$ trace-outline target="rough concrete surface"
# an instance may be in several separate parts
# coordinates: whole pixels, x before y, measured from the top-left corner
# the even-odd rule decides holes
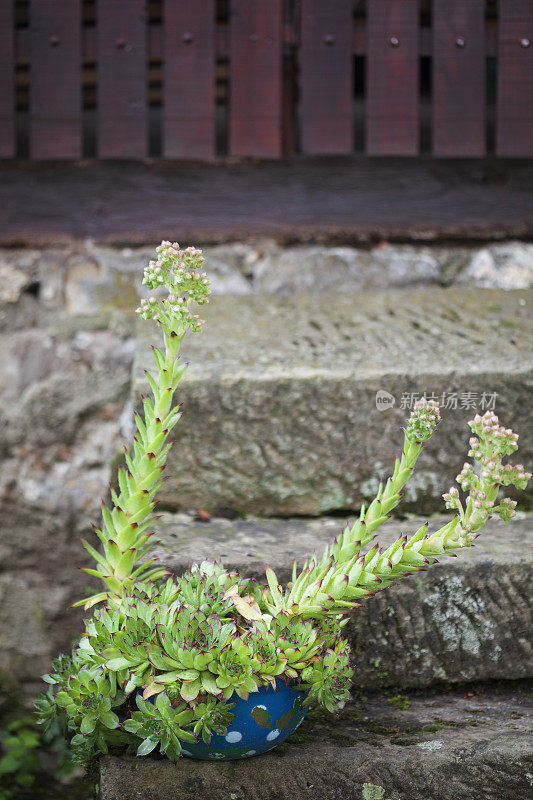
[[[465,422],[493,401],[502,421],[519,432],[523,446],[519,459],[528,463],[533,455],[530,412],[533,343],[529,293],[428,287],[421,291],[403,290],[276,299],[270,296],[218,297],[204,310],[207,323],[201,336],[192,336],[184,343],[184,358],[192,361],[177,394],[186,412],[173,433],[177,443],[170,455],[161,501],[168,508],[204,508],[209,511],[228,509],[256,515],[314,515],[355,508],[375,493],[379,481],[387,477],[402,444],[402,428],[415,398],[425,393],[444,401],[443,422],[422,455],[413,479],[406,486],[403,507],[420,512],[442,508],[441,493],[447,490],[465,460],[469,430]],[[147,388],[143,370],[153,366],[148,344],[157,340],[157,331],[141,322],[132,392],[134,403]],[[385,405],[377,408],[376,395],[385,392]]]
[[[444,558],[426,572],[412,575],[368,600],[354,612],[345,631],[350,639],[358,686],[368,688],[387,686],[425,686],[436,682],[533,677],[533,551],[533,518],[525,515],[507,525],[496,519],[490,520],[474,547],[459,552],[457,558]],[[268,519],[195,521],[183,514],[165,515],[157,524],[164,546],[158,550],[158,558],[173,572],[183,572],[194,560],[217,559],[247,575],[264,580],[264,566],[269,563],[283,583],[289,582],[294,559],[301,565],[306,556],[319,551],[342,529],[341,519]],[[378,541],[388,544],[400,533],[413,533],[425,520],[413,517],[402,522],[390,520],[379,532]],[[446,517],[430,518],[430,530],[435,531],[445,523]]]
[[[533,783],[533,764],[531,691],[513,685],[494,691],[473,687],[465,691],[406,697],[371,697],[348,705],[337,717],[315,712],[287,742],[267,754],[236,762],[201,762],[183,758],[175,766],[164,760],[106,757],[102,759],[100,774],[100,800],[284,800],[497,800],[530,800]],[[399,711],[397,705],[409,706]]]

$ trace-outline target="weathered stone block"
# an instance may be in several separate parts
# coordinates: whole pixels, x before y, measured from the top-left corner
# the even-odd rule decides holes
[[[45,669],[48,663],[49,650],[39,593],[36,589],[34,579],[26,574],[0,574],[0,683],[2,691],[15,687],[22,681]]]
[[[533,783],[533,756],[530,737],[531,719],[531,698],[517,687],[508,691],[486,693],[474,690],[469,697],[459,693],[411,697],[407,710],[399,711],[384,698],[376,697],[347,707],[336,717],[323,714],[307,720],[288,742],[264,755],[234,762],[202,762],[184,758],[175,765],[165,760],[103,757],[100,770],[100,800],[209,800],[221,798],[239,800],[376,800],[529,800]]]
[[[442,508],[441,496],[464,463],[469,432],[466,421],[492,403],[503,421],[521,434],[521,460],[528,464],[533,456],[530,408],[533,356],[531,319],[527,306],[527,293],[449,288],[418,291],[396,290],[348,295],[334,294],[286,299],[255,295],[240,298],[218,297],[206,308],[206,332],[186,339],[184,357],[192,360],[177,396],[184,404],[184,416],[175,430],[176,445],[170,455],[161,501],[168,508],[228,509],[259,515],[316,515],[336,510],[357,509],[389,474],[402,442],[401,428],[416,397],[426,393],[444,401],[443,422],[419,461],[419,467],[406,489],[403,508],[422,511]],[[135,403],[147,386],[142,369],[152,366],[148,342],[157,342],[157,331],[141,323],[132,391]],[[378,391],[385,400],[377,405]]]
[[[497,244],[475,251],[468,266],[458,275],[458,283],[474,285],[481,287],[488,287],[506,289],[518,289],[531,287],[533,280],[533,245],[520,242],[507,242],[505,243]]]
[[[302,246],[284,249],[274,249],[262,256],[254,267],[254,285],[257,290],[285,296],[308,293],[320,293],[326,291],[338,291],[351,292],[378,288],[419,284],[434,284],[440,281],[441,272],[439,252],[426,247],[415,247],[407,245],[385,245],[369,250],[346,247]]]
[[[525,516],[507,525],[496,519],[490,520],[475,547],[460,551],[457,558],[442,557],[441,562],[425,572],[412,575],[370,598],[352,614],[346,631],[352,646],[352,660],[356,667],[355,685],[365,689],[389,686],[419,687],[442,681],[489,680],[533,677],[533,647],[530,634],[533,627],[533,518]],[[269,563],[283,583],[289,582],[294,559],[301,564],[306,556],[322,550],[325,544],[339,532],[342,524],[339,519],[290,519],[212,520],[204,524],[182,514],[163,516],[157,525],[165,546],[158,551],[159,558],[171,571],[182,572],[195,560],[220,558],[225,565],[237,568],[242,574],[264,579],[264,566]],[[413,533],[425,520],[413,517],[402,522],[390,520],[378,536],[379,542],[389,543],[400,533]],[[448,518],[430,518],[430,530],[436,531]]]
[[[57,325],[0,334],[0,349],[4,355],[0,362],[0,505],[0,668],[3,690],[35,679],[48,668],[50,659],[62,648],[68,648],[73,637],[80,632],[82,614],[69,609],[70,604],[84,596],[89,579],[76,569],[89,563],[78,537],[91,535],[90,522],[99,518],[101,497],[105,494],[112,474],[112,462],[123,440],[120,429],[123,404],[128,396],[133,339],[125,339],[110,330],[63,330],[58,319]]]

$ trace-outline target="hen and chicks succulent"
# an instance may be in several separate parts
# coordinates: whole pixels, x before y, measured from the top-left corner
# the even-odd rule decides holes
[[[429,532],[427,523],[410,536],[401,534],[389,547],[368,546],[397,505],[425,444],[439,423],[439,408],[433,401],[419,401],[404,429],[404,447],[391,475],[353,525],[348,525],[321,555],[310,556],[300,570],[295,563],[291,583],[282,587],[272,569],[267,568],[265,586],[210,562],[195,564],[182,578],[171,577],[149,557],[154,543],[151,518],[170,446],[169,435],[181,416],[180,407],[173,407],[173,398],[186,367],[179,359],[180,345],[187,331],[200,332],[203,322],[192,308],[208,303],[209,287],[200,250],[163,242],[145,271],[144,283],[154,295],[140,302],[139,315],[160,325],[165,349],[152,348],[157,371],[146,376],[152,393],[142,398],[144,415],[136,414],[134,443],[118,473],[118,491],[111,491],[111,506],[102,504],[102,525],[94,530],[100,549],[84,541],[97,566],[85,571],[103,581],[105,589],[77,604],[89,609],[97,605],[70,657],[61,656],[45,679],[50,689],[36,701],[40,723],[48,728],[59,716],[76,759],[83,765],[112,746],[145,756],[157,748],[173,761],[180,757],[182,742],[209,741],[212,733],[224,733],[231,720],[235,700],[281,680],[308,691],[306,703],[318,703],[332,712],[347,700],[354,671],[349,662],[349,643],[341,635],[349,613],[370,596],[408,574],[424,569],[442,556],[471,545],[490,515],[497,514],[507,522],[515,513],[515,500],[497,498],[502,485],[524,489],[530,476],[521,465],[504,464],[502,460],[516,450],[518,435],[501,426],[492,411],[471,420],[470,461],[464,465],[455,485],[443,497],[455,516],[438,531]]]

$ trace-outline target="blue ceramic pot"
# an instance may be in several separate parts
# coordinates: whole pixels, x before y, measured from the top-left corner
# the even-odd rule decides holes
[[[302,722],[307,711],[302,705],[307,693],[296,689],[278,679],[276,691],[270,686],[261,688],[256,692],[250,694],[248,700],[241,700],[235,693],[229,702],[237,702],[232,712],[235,716],[229,726],[225,736],[213,734],[209,746],[201,740],[195,744],[183,743],[183,754],[191,758],[209,760],[228,760],[244,758],[265,752],[275,747],[286,739]]]

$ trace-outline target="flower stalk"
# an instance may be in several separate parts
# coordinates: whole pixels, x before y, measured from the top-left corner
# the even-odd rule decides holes
[[[136,414],[133,447],[125,453],[125,465],[118,470],[118,492],[111,488],[112,507],[102,503],[102,526],[93,529],[102,546],[102,554],[84,539],[83,545],[96,561],[96,569],[83,568],[85,572],[102,580],[107,589],[76,603],[87,609],[101,601],[120,602],[125,592],[130,591],[136,580],[156,580],[164,576],[165,569],[153,566],[154,560],[137,563],[147,556],[153,546],[150,517],[156,505],[155,497],[161,486],[168,453],[171,447],[168,437],[181,416],[180,408],[172,408],[173,398],[187,365],[179,362],[180,346],[187,331],[200,332],[203,321],[190,309],[194,304],[202,305],[208,302],[209,282],[201,268],[204,260],[201,251],[194,248],[180,249],[177,243],[163,242],[157,249],[158,261],[151,261],[144,274],[143,282],[149,290],[163,289],[167,296],[144,299],[137,311],[142,319],[153,319],[162,329],[165,351],[152,347],[157,370],[155,375],[145,372],[152,393],[142,397],[143,415]]]
[[[490,410],[468,423],[475,435],[470,441],[469,456],[473,457],[474,464],[466,463],[457,478],[461,488],[469,493],[463,505],[458,489],[454,486],[444,496],[447,508],[455,510],[457,516],[431,535],[426,522],[410,537],[401,534],[386,550],[375,544],[365,555],[360,555],[361,549],[374,538],[376,529],[388,518],[387,512],[399,502],[402,487],[411,473],[424,442],[430,438],[439,421],[438,405],[432,401],[421,400],[411,414],[406,430],[403,453],[384,489],[381,485],[376,497],[352,527],[348,526],[334,542],[326,547],[320,560],[309,558],[298,576],[293,569],[293,581],[285,592],[279,587],[272,571],[268,574],[269,589],[263,593],[264,604],[269,613],[276,614],[286,611],[304,618],[338,617],[357,607],[358,601],[388,587],[402,576],[424,569],[437,561],[437,556],[454,554],[453,550],[471,546],[493,511],[507,522],[514,516],[516,502],[506,497],[496,506],[496,499],[501,486],[513,485],[523,490],[532,474],[525,472],[523,465],[502,464],[502,459],[517,449],[518,435],[500,426],[497,416]]]

